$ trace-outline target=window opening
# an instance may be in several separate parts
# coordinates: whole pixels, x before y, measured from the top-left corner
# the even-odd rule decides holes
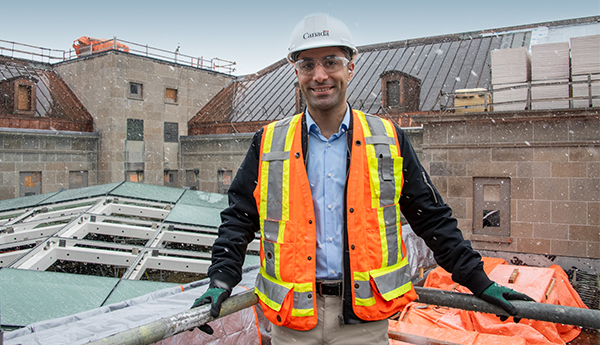
[[[29,85],[19,84],[17,89],[18,94],[17,98],[18,102],[17,106],[17,110],[26,111],[31,111],[32,109],[32,87]]]
[[[138,141],[143,141],[144,139],[144,135],[143,120],[139,119],[127,119],[127,140]]]
[[[144,178],[144,172],[142,171],[128,171],[126,172],[127,176],[127,181],[132,182],[138,183],[139,182],[143,182]]]
[[[218,172],[218,193],[222,193],[223,194],[227,193],[232,181],[232,170],[223,169],[219,169]]]
[[[69,174],[69,189],[72,189],[86,187],[88,186],[88,171],[70,171]]]
[[[128,95],[130,98],[141,99],[143,98],[143,86],[141,83],[131,82],[129,84],[129,93]]]
[[[165,101],[168,103],[177,103],[178,90],[173,88],[166,88],[165,95]]]
[[[164,125],[164,142],[178,142],[178,123],[174,122],[165,122]]]
[[[473,214],[473,233],[478,235],[499,236],[510,237],[510,178],[474,177]]]
[[[400,81],[398,80],[390,80],[392,81],[387,81],[387,106],[390,107],[399,107],[400,105]]]

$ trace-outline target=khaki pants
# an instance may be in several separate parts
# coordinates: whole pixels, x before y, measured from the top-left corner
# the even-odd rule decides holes
[[[313,329],[306,331],[300,331],[274,325],[273,324],[271,333],[273,345],[277,345],[292,344],[296,345],[313,344],[315,345],[328,344],[332,345],[337,344],[343,345],[350,344],[367,345],[374,344],[389,345],[389,341],[387,333],[388,329],[388,319],[384,320],[353,325],[344,325],[340,328],[340,321],[339,316],[342,315],[342,300],[341,296],[323,296],[317,295],[317,303],[318,323]]]

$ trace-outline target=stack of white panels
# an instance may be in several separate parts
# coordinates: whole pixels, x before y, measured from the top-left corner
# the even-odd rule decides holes
[[[569,100],[568,102],[569,93],[570,54],[568,42],[560,42],[545,44],[535,45],[531,47],[532,52],[531,57],[532,85],[531,89],[532,109],[560,109],[569,108]],[[556,100],[556,98],[565,98],[562,100]]]
[[[573,83],[573,97],[589,96],[589,89],[588,78],[592,79],[591,90],[592,96],[600,96],[600,35],[593,35],[591,36],[575,37],[571,38],[572,79]],[[589,107],[589,100],[575,100],[573,103],[574,107]],[[600,107],[600,99],[596,99],[591,103],[595,107]]]
[[[530,79],[531,71],[531,58],[529,52],[524,46],[520,48],[502,49],[492,51],[491,59],[492,63],[492,83],[494,108],[495,111],[524,110],[526,106],[527,94],[527,87],[519,87],[527,84]],[[515,102],[507,104],[496,104],[499,102]]]

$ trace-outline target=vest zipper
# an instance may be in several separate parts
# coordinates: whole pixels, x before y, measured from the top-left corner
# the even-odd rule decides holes
[[[422,175],[424,182],[429,188],[432,193],[436,206],[438,203],[437,197],[435,191],[428,181],[426,177],[426,175],[424,171],[422,171]]]

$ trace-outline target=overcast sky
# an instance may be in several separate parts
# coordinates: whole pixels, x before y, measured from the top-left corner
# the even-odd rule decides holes
[[[170,1],[147,0],[143,1],[113,0],[95,1],[32,0],[28,1],[5,1],[2,7],[2,18],[0,22],[0,39],[53,49],[69,50],[74,40],[82,36],[101,38],[117,38],[174,52],[179,44],[181,54],[207,58],[220,58],[237,62],[236,75],[254,73],[286,56],[290,32],[305,15],[316,13],[327,13],[344,21],[350,28],[357,46],[383,42],[543,22],[600,15],[600,0],[541,0],[465,1],[459,0],[447,1],[388,1],[366,0],[324,1],[303,0],[290,2],[281,0],[256,1],[230,0],[194,1],[190,0]]]

